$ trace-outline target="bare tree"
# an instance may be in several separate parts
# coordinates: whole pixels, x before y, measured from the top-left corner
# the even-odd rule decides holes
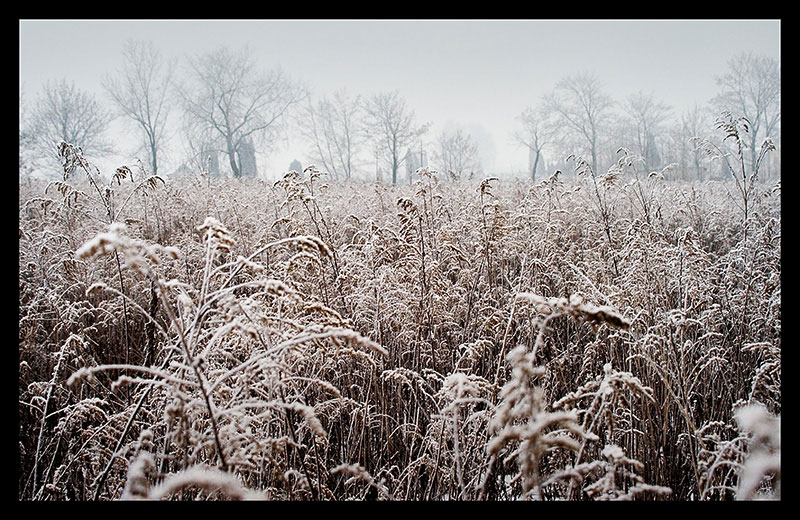
[[[705,133],[715,129],[710,119],[711,111],[707,106],[694,105],[681,114],[679,118],[670,122],[663,133],[663,163],[673,163],[677,165],[674,174],[685,180],[693,179],[703,181],[706,175],[708,159],[705,153],[697,148],[694,140],[699,137],[706,137]]]
[[[425,150],[425,144],[422,136],[419,136],[407,149],[404,159],[406,174],[406,179],[409,184],[412,182],[413,176],[418,169],[428,165],[428,155]]]
[[[682,144],[689,145],[691,139],[697,137],[702,137],[706,129],[712,128],[708,115],[708,110],[695,106],[688,110],[682,115],[680,124],[681,128]],[[703,152],[692,145],[690,148],[689,156],[694,173],[694,177],[698,180],[704,180],[705,162],[705,155]]]
[[[29,115],[27,122],[27,134],[30,139],[32,151],[38,159],[51,159],[60,162],[57,146],[63,141],[80,147],[86,155],[104,155],[112,152],[112,147],[105,137],[108,126],[113,116],[99,104],[92,95],[78,89],[74,84],[62,79],[56,82],[46,82]]]
[[[180,88],[189,122],[200,128],[196,132],[202,136],[207,130],[218,139],[226,155],[234,178],[243,176],[242,159],[249,138],[253,140],[254,145],[268,151],[285,127],[289,109],[304,98],[305,90],[293,82],[279,69],[263,72],[258,69],[250,51],[246,48],[239,52],[233,52],[224,46],[205,54],[189,59],[190,75],[188,86]]]
[[[440,135],[438,141],[439,146],[436,156],[439,168],[447,172],[448,176],[455,180],[460,179],[464,173],[468,171],[472,173],[476,170],[480,169],[478,155],[478,148],[471,136],[460,129],[456,129],[455,132],[450,133],[443,131]]]
[[[344,89],[334,92],[332,98],[324,97],[315,104],[309,102],[300,115],[300,131],[312,146],[312,160],[325,169],[334,180],[351,178],[355,165],[355,161],[362,139],[358,131],[358,123],[361,117],[362,107],[360,95],[352,99]]]
[[[513,136],[514,141],[528,149],[533,159],[530,163],[530,169],[531,179],[535,182],[538,166],[541,159],[543,148],[550,143],[552,127],[548,124],[546,111],[527,107],[518,118],[523,128],[514,131]]]
[[[175,65],[173,61],[165,62],[160,53],[151,42],[128,40],[123,46],[123,67],[121,71],[105,79],[102,84],[104,88],[113,101],[120,114],[132,120],[142,132],[143,141],[142,145],[148,156],[147,165],[153,174],[158,174],[159,156],[163,152],[167,119],[170,109],[169,94],[174,77]]]
[[[367,102],[365,106],[366,117],[365,126],[366,131],[375,138],[376,151],[380,153],[388,160],[390,169],[392,173],[392,184],[396,184],[399,167],[405,158],[403,151],[418,137],[429,129],[427,124],[417,127],[414,120],[414,113],[407,108],[406,104],[397,91],[375,94]]]
[[[217,177],[221,175],[219,164],[219,156],[226,152],[220,145],[220,140],[216,135],[214,130],[205,126],[198,125],[192,118],[185,117],[183,126],[184,148],[184,152],[187,157],[186,166],[198,172],[206,172],[212,177]]]
[[[750,53],[737,55],[728,63],[729,68],[726,73],[715,78],[722,91],[711,101],[713,105],[719,109],[746,118],[749,123],[748,143],[750,164],[754,165],[763,140],[768,137],[779,142],[779,128],[781,116],[781,88],[779,63],[775,59]]]
[[[594,74],[583,73],[572,76],[568,76],[560,81],[553,92],[545,96],[543,102],[547,111],[555,117],[556,123],[560,127],[574,139],[576,144],[583,146],[591,158],[591,168],[596,171],[598,152],[602,135],[601,130],[610,118],[610,109],[614,102],[602,92],[599,80]]]
[[[654,168],[660,166],[657,157],[656,143],[664,130],[664,125],[671,112],[671,108],[665,104],[657,101],[653,95],[639,91],[629,96],[624,102],[622,107],[627,116],[627,124],[631,126],[636,149],[644,159],[647,167]]]

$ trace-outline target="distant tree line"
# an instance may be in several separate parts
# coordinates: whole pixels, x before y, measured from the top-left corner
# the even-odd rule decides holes
[[[623,148],[639,157],[643,170],[658,171],[671,164],[677,178],[702,180],[726,175],[722,165],[709,163],[704,153],[692,144],[694,138],[705,138],[713,133],[718,118],[725,112],[749,120],[747,160],[750,168],[755,162],[763,141],[769,137],[780,150],[780,69],[777,60],[752,54],[737,55],[728,64],[728,71],[715,79],[720,90],[705,106],[695,106],[679,114],[651,94],[639,91],[618,102],[604,93],[601,82],[595,74],[580,73],[561,79],[552,92],[542,95],[537,105],[527,107],[520,115],[514,137],[517,143],[530,151],[529,175],[534,181],[545,168],[544,157],[550,157],[553,168],[565,168],[563,159],[571,154],[578,154],[598,173],[616,163],[618,150]],[[761,170],[767,177],[780,174],[780,151],[772,155]]]
[[[124,44],[121,67],[101,81],[110,107],[63,79],[46,83],[31,106],[20,91],[20,176],[40,167],[54,171],[58,143],[63,140],[81,147],[88,156],[104,156],[116,151],[108,139],[109,124],[119,116],[138,134],[138,148],[132,151],[150,173],[205,172],[212,176],[253,177],[258,175],[256,154],[271,154],[295,125],[307,148],[306,165],[313,164],[335,181],[364,177],[391,183],[410,182],[419,167],[438,169],[441,178],[455,180],[483,173],[477,140],[461,128],[429,136],[430,122],[420,122],[398,91],[376,93],[370,96],[353,96],[345,89],[314,99],[309,89],[279,68],[266,70],[257,63],[250,47],[234,50],[224,47],[186,58],[180,78],[176,60],[167,60],[151,42],[129,40]],[[748,161],[755,162],[761,142],[769,136],[780,150],[780,67],[776,59],[744,53],[729,62],[727,72],[716,79],[720,92],[703,107],[696,106],[680,114],[651,94],[637,91],[619,102],[606,94],[596,74],[581,72],[561,79],[552,90],[521,112],[511,139],[530,153],[527,175],[534,180],[557,169],[569,170],[564,161],[570,154],[579,156],[597,172],[617,162],[617,151],[623,148],[639,157],[642,169],[659,170],[671,164],[677,178],[702,180],[723,175],[692,143],[692,138],[713,135],[716,116],[724,111],[749,120]],[[172,171],[164,171],[165,157],[178,129],[184,158]],[[761,169],[765,176],[780,175],[780,154],[778,150]],[[304,167],[296,160],[289,169]]]

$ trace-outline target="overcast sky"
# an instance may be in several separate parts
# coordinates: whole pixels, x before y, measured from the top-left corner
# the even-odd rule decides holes
[[[216,20],[20,20],[19,80],[26,101],[33,102],[45,81],[64,78],[97,95],[99,101],[108,102],[99,85],[102,77],[122,66],[121,48],[126,39],[150,40],[168,57],[183,59],[225,44],[233,49],[249,45],[265,68],[280,67],[294,79],[304,82],[316,98],[345,87],[350,93],[367,95],[397,89],[421,122],[433,122],[429,138],[456,124],[474,135],[483,151],[485,170],[504,173],[524,170],[527,166],[527,152],[512,143],[510,136],[524,107],[534,105],[564,77],[579,72],[596,72],[607,94],[618,101],[637,91],[651,93],[679,113],[695,104],[703,105],[718,92],[714,77],[726,71],[728,60],[745,51],[780,59],[780,20]],[[307,165],[302,142],[290,142],[259,165],[273,179],[285,171],[294,157]]]

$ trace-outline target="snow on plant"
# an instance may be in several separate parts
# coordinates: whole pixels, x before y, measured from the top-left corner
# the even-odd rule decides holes
[[[559,471],[548,467],[547,456],[557,448],[576,452],[580,450],[580,440],[586,438],[587,434],[579,424],[577,414],[571,411],[547,411],[543,398],[543,392],[536,380],[546,373],[542,367],[534,365],[535,357],[533,353],[528,353],[526,346],[519,346],[509,352],[507,358],[512,368],[511,378],[502,388],[499,395],[500,401],[488,427],[492,436],[487,445],[488,454],[499,458],[502,449],[506,448],[505,461],[516,461],[519,471],[512,481],[520,480],[522,485],[522,499],[543,499],[543,482],[554,480]]]
[[[606,501],[610,500],[621,501],[633,500],[643,496],[650,496],[665,497],[671,495],[671,488],[646,484],[639,474],[645,467],[642,463],[626,456],[622,448],[613,444],[607,444],[601,451],[602,458],[588,463],[578,464],[569,472],[570,476],[576,476],[580,481],[591,480],[591,475],[595,474],[599,475],[594,481],[584,486],[583,491],[594,500]]]
[[[124,226],[114,224],[107,233],[101,233],[77,250],[76,255],[83,260],[113,252],[120,253],[124,260],[122,265],[152,278],[170,322],[170,330],[158,327],[164,335],[175,342],[183,361],[173,360],[170,365],[179,369],[180,377],[166,370],[124,365],[106,365],[78,370],[68,382],[73,385],[101,370],[132,370],[146,377],[119,376],[115,384],[146,383],[174,388],[182,396],[186,390],[198,393],[206,415],[218,460],[223,471],[229,471],[228,459],[237,454],[225,440],[226,435],[235,436],[239,433],[226,422],[240,417],[218,409],[213,393],[224,388],[225,382],[236,374],[246,371],[268,354],[281,356],[304,344],[329,338],[347,341],[385,355],[385,350],[351,330],[339,327],[323,327],[319,331],[298,335],[269,346],[258,330],[250,326],[257,322],[259,307],[251,297],[247,306],[230,298],[238,289],[259,290],[265,296],[304,304],[294,291],[279,280],[255,279],[235,284],[239,272],[248,267],[257,274],[264,271],[252,258],[262,251],[286,243],[293,243],[321,254],[330,253],[317,237],[298,237],[268,244],[246,259],[238,257],[236,261],[224,261],[235,243],[227,229],[214,218],[209,217],[197,230],[203,233],[206,246],[203,280],[196,302],[184,290],[177,293],[175,307],[169,296],[179,285],[159,279],[153,268],[161,262],[158,254],[163,248],[143,244],[124,235]],[[258,340],[265,350],[227,370],[217,371],[209,363],[216,346],[232,333]],[[234,410],[251,409],[283,410],[288,415],[299,414],[314,434],[324,439],[326,434],[313,408],[300,401],[280,399],[276,404],[271,401],[251,403],[247,401],[234,406]],[[214,315],[220,313],[226,316],[225,325],[213,333],[203,331],[205,323],[215,324]],[[172,250],[167,250],[174,259],[179,255]],[[93,285],[88,292],[94,292],[101,285]],[[183,408],[197,407],[188,403]],[[206,441],[194,440],[202,445]],[[319,303],[315,308],[324,309]]]
[[[538,184],[494,178],[442,184],[434,171],[423,167],[409,185],[330,183],[315,166],[281,176],[277,182],[199,178],[162,180],[121,166],[106,181],[75,147],[63,146],[64,177],[48,185],[25,181],[19,192],[19,497],[26,500],[199,499],[265,498],[275,500],[607,500],[724,500],[780,496],[779,438],[774,437],[781,413],[781,251],[780,186],[763,190],[753,172],[723,181],[684,183],[666,171],[644,176],[635,157],[624,149],[614,168],[599,176],[577,158],[578,177],[556,173]]]
[[[781,496],[781,433],[780,416],[774,416],[768,412],[764,406],[759,403],[754,403],[739,408],[736,413],[736,420],[740,429],[750,435],[749,451],[741,471],[736,498],[742,500],[770,498],[779,500]]]

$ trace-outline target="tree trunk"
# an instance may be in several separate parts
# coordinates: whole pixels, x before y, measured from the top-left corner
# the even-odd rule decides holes
[[[228,137],[226,138],[227,150],[229,161],[232,171],[234,178],[241,178],[241,172],[236,162],[236,152],[233,146],[232,140]]]
[[[392,157],[392,184],[396,185],[397,176],[397,172],[399,168],[398,155],[398,148],[397,137],[395,136],[392,141],[392,151],[391,149]]]
[[[750,167],[751,169],[751,174],[756,173],[754,172],[758,154],[759,152],[759,148],[757,148],[757,139],[756,132],[754,129],[752,136],[750,140],[751,142],[751,151],[750,149],[751,163]]]
[[[151,139],[150,147],[151,149],[151,162],[152,174],[156,176],[158,168],[157,159],[157,152],[155,144]]]

